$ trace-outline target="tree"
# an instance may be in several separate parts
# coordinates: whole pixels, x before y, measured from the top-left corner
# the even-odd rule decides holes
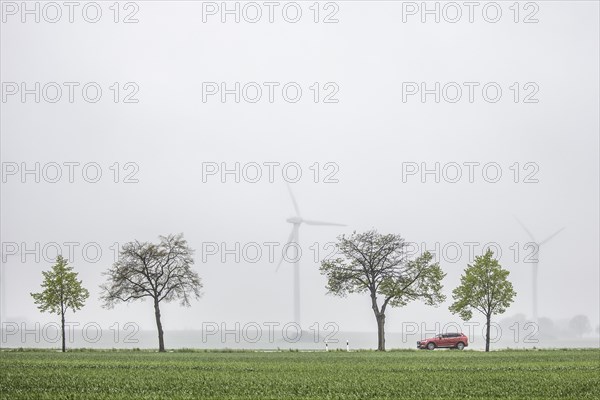
[[[573,331],[580,337],[587,333],[592,331],[591,324],[588,317],[584,315],[575,315],[569,322],[569,328]]]
[[[452,313],[458,313],[463,320],[471,320],[473,310],[479,311],[486,317],[486,352],[489,351],[490,339],[490,329],[491,319],[494,314],[503,314],[513,301],[516,294],[510,281],[508,281],[509,271],[502,269],[497,260],[493,258],[493,253],[489,248],[483,256],[477,256],[473,265],[468,265],[461,277],[461,284],[453,290],[453,296],[454,302],[449,308]]]
[[[190,306],[190,297],[200,299],[201,280],[197,273],[190,268],[193,263],[193,250],[189,248],[182,234],[159,237],[160,243],[156,244],[136,241],[127,243],[121,248],[118,260],[104,275],[108,277],[106,283],[101,285],[102,293],[101,298],[104,302],[104,308],[112,308],[116,303],[127,302],[149,298],[153,300],[159,343],[159,352],[165,351],[160,309],[160,303],[180,300],[181,306]]]
[[[82,286],[82,281],[77,280],[77,273],[73,272],[73,268],[68,265],[68,261],[60,255],[56,258],[56,263],[51,270],[42,272],[44,279],[41,285],[43,290],[39,293],[30,293],[41,312],[49,312],[61,316],[62,353],[66,351],[65,336],[65,313],[70,309],[75,312],[83,307],[86,299],[89,297],[89,291]]]
[[[368,293],[377,324],[378,336],[378,350],[385,351],[385,313],[387,307],[401,307],[414,300],[423,299],[427,305],[437,305],[446,298],[441,292],[442,286],[441,281],[445,275],[437,263],[431,263],[432,256],[428,251],[414,260],[407,260],[405,249],[406,243],[399,235],[391,234],[383,235],[374,230],[363,233],[354,233],[348,237],[344,235],[338,237],[337,252],[341,257],[321,262],[320,272],[327,277],[327,288],[329,293],[343,297],[351,293]]]

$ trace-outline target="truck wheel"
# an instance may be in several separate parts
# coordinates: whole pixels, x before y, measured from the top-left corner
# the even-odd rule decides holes
[[[428,343],[427,347],[429,351],[430,350],[434,350],[435,348],[435,344],[433,343]]]
[[[464,347],[464,343],[460,342],[456,345],[456,348],[459,350],[463,350],[465,346]]]

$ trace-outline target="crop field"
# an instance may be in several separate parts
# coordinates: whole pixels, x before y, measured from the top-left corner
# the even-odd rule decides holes
[[[487,353],[472,351],[393,351],[382,353],[368,351],[360,352],[180,352],[157,353],[146,351],[98,351],[61,353],[53,351],[0,351],[0,390],[2,399],[122,399],[269,398],[320,399],[324,398],[369,399],[399,398],[414,399],[433,398],[594,399],[600,399],[600,349],[584,350],[562,350],[496,351]]]

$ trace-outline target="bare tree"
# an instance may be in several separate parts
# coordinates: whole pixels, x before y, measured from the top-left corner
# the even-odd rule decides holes
[[[354,233],[348,237],[343,235],[338,238],[337,249],[342,256],[336,259],[322,261],[320,270],[328,279],[327,288],[330,293],[343,297],[349,293],[368,293],[371,300],[371,306],[376,319],[378,332],[378,350],[385,351],[385,313],[387,307],[399,307],[419,298],[429,305],[436,305],[444,301],[445,297],[441,292],[442,286],[441,282],[445,275],[442,271],[438,263],[432,263],[432,256],[428,251],[414,260],[407,260],[404,239],[394,234],[383,235],[374,230],[359,234]]]
[[[183,234],[158,237],[161,243],[157,244],[134,241],[123,245],[118,259],[108,271],[104,273],[108,278],[106,283],[101,285],[102,293],[101,299],[106,308],[112,308],[116,303],[127,302],[149,298],[153,300],[159,343],[159,351],[165,351],[160,309],[160,303],[180,300],[181,305],[190,307],[190,297],[200,299],[201,280],[197,273],[190,268],[193,263],[193,250],[189,248]]]

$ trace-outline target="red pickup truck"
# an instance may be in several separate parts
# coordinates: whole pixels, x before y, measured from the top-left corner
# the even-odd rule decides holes
[[[468,346],[468,338],[462,333],[447,333],[445,334],[439,334],[432,338],[429,338],[421,341],[417,341],[417,348],[422,349],[434,350],[436,348],[455,348],[461,350]]]

